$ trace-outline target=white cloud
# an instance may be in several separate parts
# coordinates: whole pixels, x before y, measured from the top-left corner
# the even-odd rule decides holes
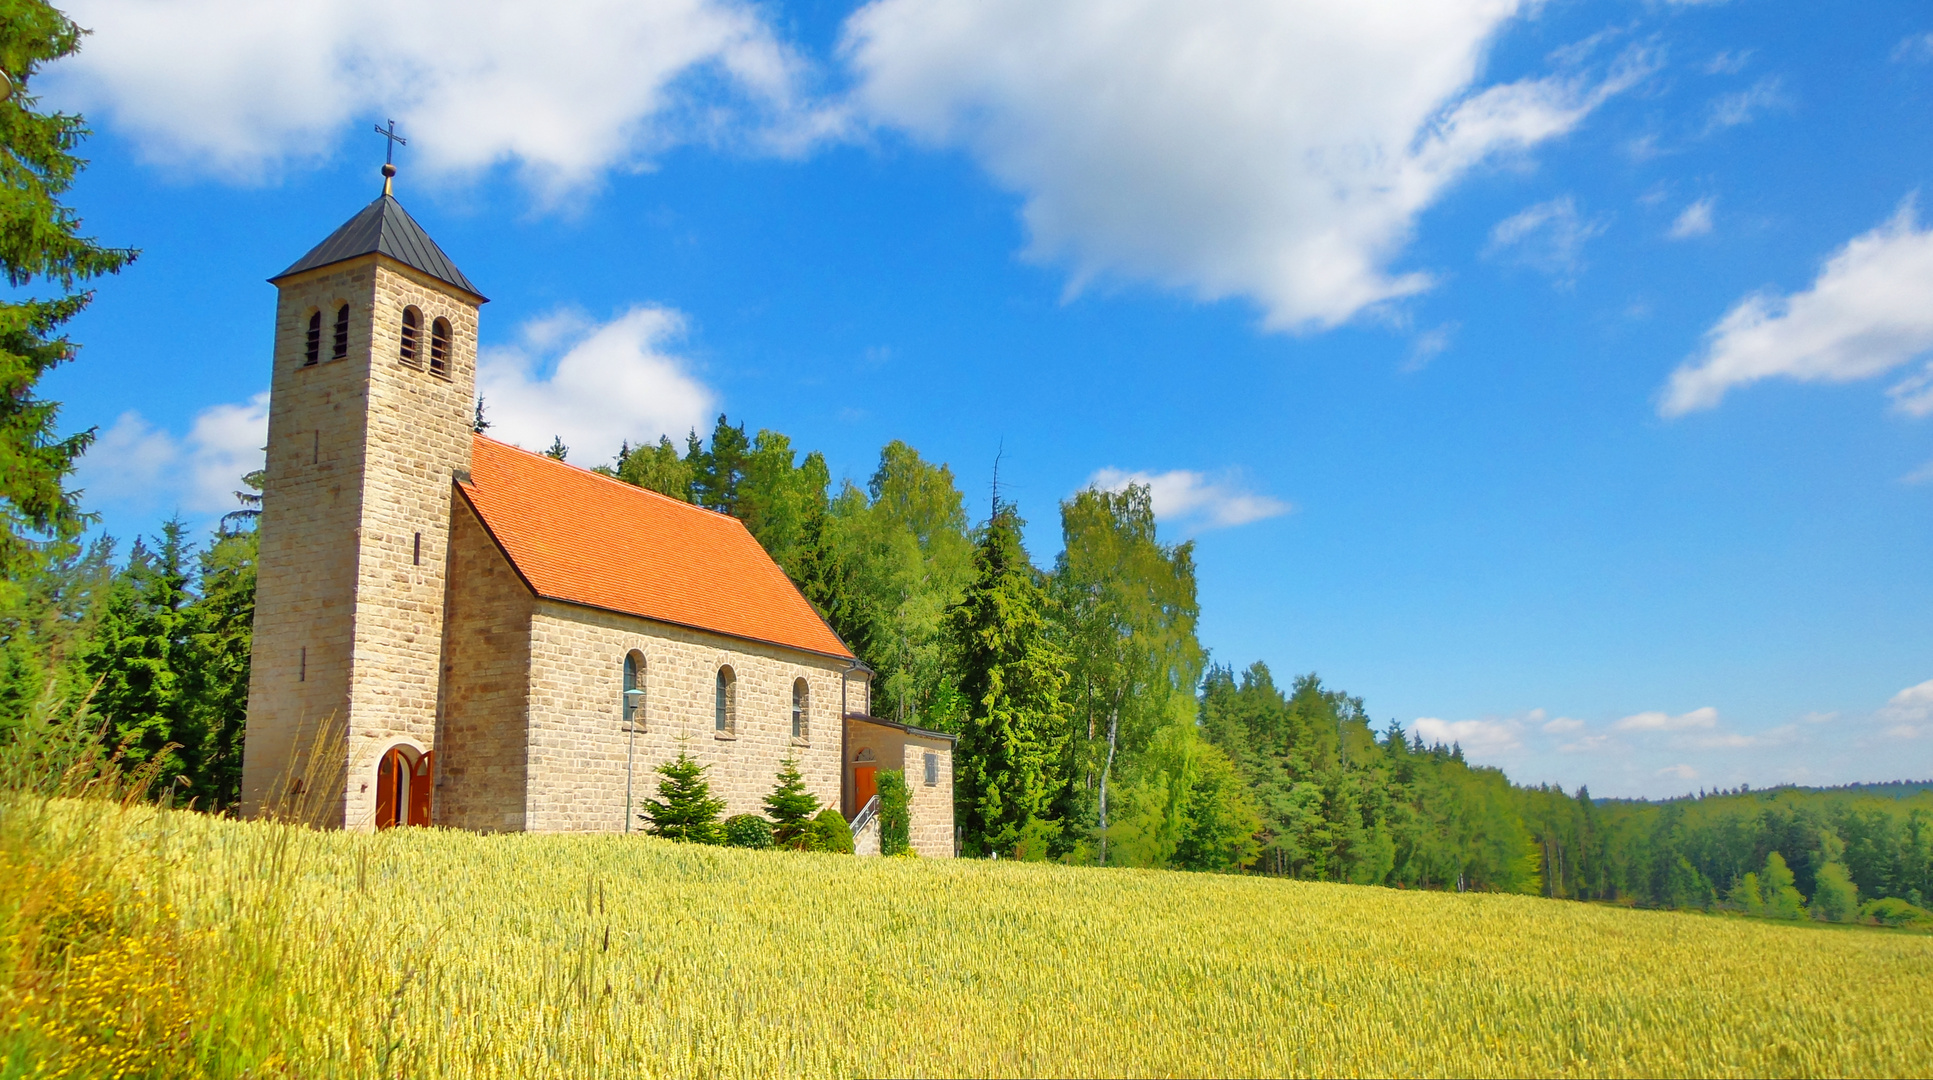
[[[1663,776],[1670,776],[1689,781],[1698,778],[1699,774],[1697,770],[1690,765],[1678,764],[1656,770],[1656,775]]]
[[[1449,349],[1456,333],[1460,328],[1460,323],[1450,322],[1438,326],[1419,335],[1412,341],[1408,356],[1401,369],[1406,372],[1420,371],[1438,356]]]
[[[1615,722],[1612,726],[1615,731],[1677,731],[1691,729],[1709,729],[1715,726],[1718,718],[1717,709],[1708,706],[1675,716],[1656,711],[1645,712],[1627,716]]]
[[[267,433],[268,394],[264,391],[244,403],[218,404],[198,413],[186,437],[179,438],[153,426],[136,411],[125,412],[93,444],[79,462],[76,480],[90,509],[106,502],[132,507],[177,509],[188,514],[219,514],[239,508],[235,495],[245,474],[262,467]]]
[[[1713,231],[1713,211],[1716,199],[1707,196],[1687,206],[1675,220],[1667,234],[1670,239],[1685,239],[1708,235]]]
[[[1749,123],[1765,110],[1785,107],[1790,105],[1777,78],[1764,78],[1745,90],[1722,96],[1711,105],[1706,124],[1706,134]]]
[[[1574,734],[1584,730],[1585,726],[1583,721],[1575,718],[1565,717],[1559,717],[1542,724],[1542,730],[1548,733],[1557,734]]]
[[[1332,327],[1373,306],[1421,292],[1433,284],[1428,273],[1392,270],[1418,215],[1471,170],[1503,153],[1522,151],[1572,130],[1605,98],[1649,71],[1643,54],[1628,54],[1601,78],[1574,71],[1504,84],[1481,86],[1484,57],[1501,29],[1536,4],[1522,0],[1227,0],[1212,5],[1175,0],[874,0],[849,19],[843,50],[859,80],[854,100],[863,116],[933,145],[965,148],[1000,184],[1022,195],[1032,258],[1070,263],[1074,289],[1106,274],[1154,282],[1210,300],[1244,296],[1260,305],[1271,330]]]
[[[1484,755],[1514,749],[1520,745],[1516,724],[1502,720],[1471,720],[1447,721],[1432,717],[1421,717],[1412,722],[1412,730],[1430,744],[1459,744],[1469,754]]]
[[[1933,348],[1933,231],[1917,228],[1913,198],[1906,199],[1890,221],[1854,239],[1829,258],[1810,288],[1787,297],[1762,292],[1742,300],[1707,332],[1704,352],[1675,370],[1658,406],[1661,415],[1674,416],[1717,405],[1729,389],[1775,376],[1805,381],[1845,382],[1874,376],[1896,368]],[[1897,408],[1914,416],[1933,412],[1933,376],[1923,372],[1892,388]]]
[[[1602,233],[1606,227],[1602,221],[1586,221],[1580,215],[1572,198],[1565,196],[1531,206],[1499,223],[1491,233],[1486,253],[1540,270],[1562,280],[1574,279],[1583,269],[1582,249],[1585,243]]]
[[[1738,51],[1722,50],[1716,54],[1702,68],[1706,74],[1717,75],[1736,74],[1745,68],[1753,54],[1753,50],[1748,49]]]
[[[550,197],[583,185],[610,167],[636,167],[668,145],[754,127],[768,140],[798,139],[826,120],[801,101],[799,64],[746,0],[425,0],[409,3],[361,0],[75,0],[64,8],[92,33],[78,56],[48,73],[53,96],[132,136],[151,158],[199,171],[258,179],[285,163],[321,157],[347,129],[363,140],[365,158],[377,148],[366,121],[394,117],[410,142],[405,162],[438,173],[464,173],[510,162]],[[701,80],[709,92],[702,103],[684,89]]]
[[[1901,41],[1892,53],[1892,59],[1897,62],[1908,62],[1933,60],[1933,32],[1910,35]]]
[[[558,436],[571,448],[571,461],[586,465],[607,463],[625,441],[655,440],[661,435],[678,436],[708,421],[717,396],[688,372],[688,362],[664,350],[683,335],[685,323],[681,313],[661,307],[639,305],[600,325],[571,308],[531,321],[522,328],[522,345],[485,348],[479,355],[478,392],[485,400],[491,436],[534,450],[546,448]]]
[[[1897,692],[1879,711],[1879,718],[1890,723],[1917,725],[1933,722],[1933,679]]]
[[[1204,473],[1185,470],[1172,470],[1162,473],[1134,472],[1108,467],[1096,471],[1084,486],[1117,493],[1132,485],[1148,486],[1156,517],[1196,531],[1241,525],[1289,513],[1295,508],[1287,502],[1245,490],[1229,474],[1218,480]]]

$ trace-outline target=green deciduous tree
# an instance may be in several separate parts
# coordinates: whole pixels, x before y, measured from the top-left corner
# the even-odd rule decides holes
[[[1828,862],[1821,867],[1815,876],[1814,894],[1808,910],[1813,918],[1831,922],[1851,922],[1857,917],[1859,910],[1858,891],[1845,866],[1837,862]]]
[[[647,799],[641,816],[648,824],[648,831],[653,835],[676,841],[698,843],[719,843],[722,839],[718,820],[726,805],[724,801],[712,798],[706,776],[709,767],[701,765],[682,749],[677,757],[658,766],[657,771],[663,778],[659,784],[660,799]]]
[[[1774,851],[1769,853],[1759,878],[1765,913],[1766,917],[1784,919],[1799,919],[1805,915],[1804,898],[1795,886],[1794,876],[1780,852]]]
[[[58,331],[87,305],[93,294],[74,290],[78,283],[117,272],[135,257],[132,250],[107,248],[80,234],[81,218],[61,202],[84,163],[73,152],[87,131],[79,115],[41,111],[28,86],[42,65],[76,52],[82,32],[55,7],[33,0],[12,0],[0,21],[0,65],[18,90],[0,108],[0,267],[16,291],[41,282],[57,283],[62,295],[49,299],[16,296],[0,303],[0,518],[0,572],[9,578],[29,570],[36,543],[74,538],[87,523],[76,493],[64,487],[78,457],[93,440],[92,430],[63,437],[57,431],[58,404],[35,396],[40,377],[74,355],[76,346]]]
[[[661,436],[657,444],[642,443],[634,447],[628,441],[623,444],[612,466],[595,466],[596,471],[686,502],[692,502],[693,464],[679,455],[669,437]]]
[[[975,576],[961,600],[947,611],[946,619],[958,683],[967,708],[958,742],[955,792],[958,817],[969,853],[1001,852],[1042,858],[1057,839],[1061,824],[1050,814],[1059,789],[1067,725],[1063,695],[1069,658],[1053,638],[1047,616],[1049,598],[1021,543],[1022,522],[1011,507],[999,507],[984,528],[973,555]]]

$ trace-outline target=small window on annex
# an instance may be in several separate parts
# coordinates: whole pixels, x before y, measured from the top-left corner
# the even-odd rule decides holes
[[[924,756],[924,785],[929,786],[936,786],[938,781],[938,762],[937,753],[927,752]]]
[[[729,666],[721,666],[717,671],[715,693],[715,731],[722,733],[732,733],[735,729],[736,682],[735,674]]]
[[[350,310],[349,305],[343,304],[339,308],[335,316],[332,354],[330,359],[341,359],[347,357],[348,353]]]
[[[797,678],[794,683],[792,696],[791,731],[793,739],[804,739],[808,737],[809,725],[809,689],[807,681],[803,678]]]
[[[303,366],[310,366],[319,363],[322,328],[322,313],[319,309],[311,313],[308,323]]]
[[[431,331],[429,368],[432,373],[444,376],[449,375],[449,363],[452,340],[452,332],[451,325],[447,319],[440,317],[434,320]]]
[[[422,315],[416,306],[407,306],[402,313],[400,333],[400,358],[403,362],[413,365],[420,365],[420,338]]]
[[[626,726],[635,726],[644,716],[644,659],[641,653],[634,650],[625,657],[623,668],[623,688],[621,700],[621,714]]]

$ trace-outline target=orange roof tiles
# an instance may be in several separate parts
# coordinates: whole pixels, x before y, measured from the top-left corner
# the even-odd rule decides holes
[[[853,655],[739,520],[490,439],[475,436],[470,480],[458,484],[516,569],[539,596],[843,658]]]

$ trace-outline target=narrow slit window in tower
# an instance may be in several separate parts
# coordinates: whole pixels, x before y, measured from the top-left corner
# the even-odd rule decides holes
[[[308,324],[303,366],[310,366],[318,363],[320,356],[320,349],[322,326],[322,312],[318,309],[311,314]]]
[[[451,346],[451,326],[447,319],[438,318],[432,323],[429,368],[433,374],[448,376],[449,355]]]
[[[339,307],[335,317],[332,354],[331,359],[341,359],[347,357],[348,353],[350,310],[349,305],[344,304]]]
[[[400,339],[400,358],[403,362],[413,365],[420,365],[420,348],[419,341],[422,316],[420,310],[414,306],[409,306],[404,309],[402,316]]]
[[[418,531],[414,536],[413,565],[421,565],[422,543],[422,534]]]
[[[306,682],[306,647],[301,647],[299,654],[298,682]]]

